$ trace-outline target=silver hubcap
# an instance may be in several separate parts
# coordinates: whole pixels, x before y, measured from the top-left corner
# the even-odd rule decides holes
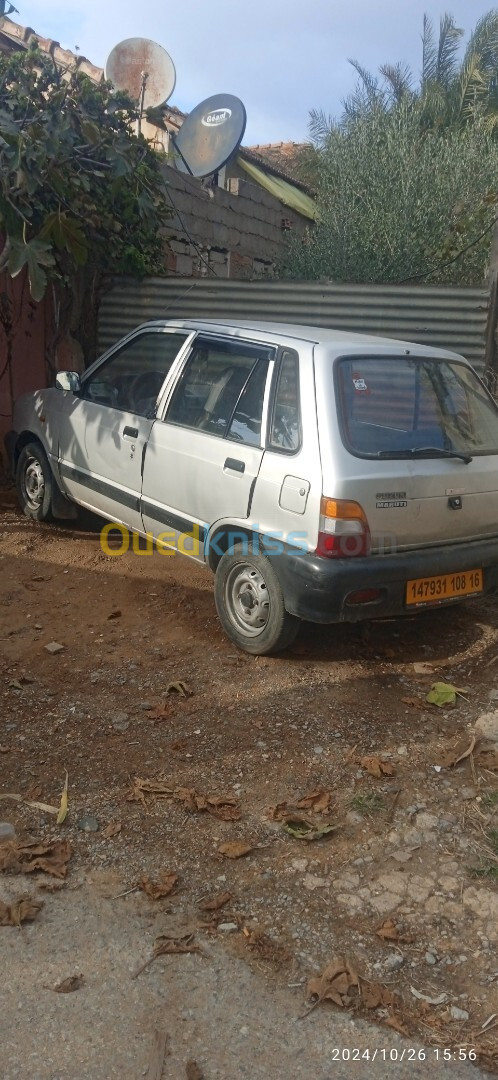
[[[231,619],[239,631],[250,637],[254,637],[260,634],[267,624],[270,613],[270,602],[266,584],[261,573],[250,564],[239,564],[228,573],[225,589],[226,608]]]
[[[39,462],[34,458],[30,458],[25,470],[24,481],[26,495],[29,506],[35,510],[39,508],[43,501],[45,490],[45,482],[42,468]]]

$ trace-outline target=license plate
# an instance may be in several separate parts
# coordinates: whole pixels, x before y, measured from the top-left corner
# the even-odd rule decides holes
[[[458,597],[477,595],[483,591],[483,569],[475,569],[466,571],[456,572],[449,574],[411,580],[406,583],[406,604],[410,606],[425,606],[431,604],[437,604]]]

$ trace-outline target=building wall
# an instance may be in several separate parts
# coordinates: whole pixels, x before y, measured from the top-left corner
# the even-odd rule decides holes
[[[247,279],[273,276],[275,264],[283,253],[289,228],[293,228],[303,234],[308,224],[305,219],[291,211],[258,185],[242,179],[230,180],[232,191],[206,185],[201,181],[164,164],[163,168],[166,184],[166,197],[171,206],[171,223],[167,229],[166,260],[168,273],[178,276]]]

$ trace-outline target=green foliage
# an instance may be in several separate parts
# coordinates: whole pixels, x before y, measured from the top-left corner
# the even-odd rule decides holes
[[[431,19],[426,14],[423,20],[422,43],[422,71],[419,85],[414,88],[414,77],[405,63],[383,64],[379,69],[380,79],[362,67],[358,60],[350,61],[359,77],[354,91],[344,102],[343,124],[372,107],[388,110],[405,97],[420,104],[420,121],[424,128],[441,129],[451,127],[461,127],[474,121],[484,121],[491,132],[498,127],[498,9],[493,9],[478,20],[461,55],[463,31],[457,27],[453,16],[445,13],[441,18],[437,37]]]
[[[485,809],[494,809],[495,806],[498,806],[498,789],[491,789],[484,792],[482,796],[482,804]]]
[[[484,846],[480,848],[484,854],[477,866],[470,868],[470,872],[473,877],[483,877],[498,881],[498,829],[490,829],[484,836]]]
[[[422,71],[418,86],[406,63],[383,64],[376,76],[351,59],[358,78],[352,94],[346,98],[341,119],[336,122],[320,108],[310,112],[310,132],[312,143],[303,160],[302,175],[318,191],[319,223],[305,238],[292,238],[280,271],[287,276],[314,279],[323,277],[346,282],[399,282],[411,279],[462,284],[481,284],[484,280],[492,226],[498,215],[498,8],[480,18],[461,53],[463,33],[449,13],[442,16],[437,34],[429,17],[424,16],[422,38]]]
[[[363,794],[358,793],[351,800],[351,805],[353,809],[362,814],[370,814],[379,812],[386,809],[385,803],[381,796],[376,792],[367,792]]]
[[[82,271],[97,289],[104,276],[115,272],[147,274],[164,272],[160,230],[168,217],[159,158],[143,138],[132,133],[136,114],[133,104],[122,94],[113,94],[109,83],[94,84],[82,73],[63,72],[35,46],[28,51],[0,57],[0,231],[6,242],[0,254],[0,269],[6,269],[14,278],[26,265],[33,299],[40,300],[50,279],[70,286]]]
[[[320,221],[305,237],[292,237],[280,271],[285,276],[308,279],[325,278],[345,282],[400,282],[420,275],[435,283],[482,284],[489,246],[489,234],[449,265],[431,272],[470,245],[496,217],[495,195],[498,175],[498,143],[486,129],[483,121],[442,131],[426,127],[422,121],[424,104],[407,92],[387,109],[382,102],[374,103],[338,124],[330,123],[320,112],[313,115],[311,128],[314,145],[312,156]]]

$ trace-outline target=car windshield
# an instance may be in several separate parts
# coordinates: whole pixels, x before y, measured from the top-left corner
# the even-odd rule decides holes
[[[436,457],[454,453],[470,459],[472,455],[498,453],[498,408],[473,371],[462,362],[405,356],[401,357],[361,357],[340,359],[337,370],[337,383],[343,442],[353,454],[370,457]]]

